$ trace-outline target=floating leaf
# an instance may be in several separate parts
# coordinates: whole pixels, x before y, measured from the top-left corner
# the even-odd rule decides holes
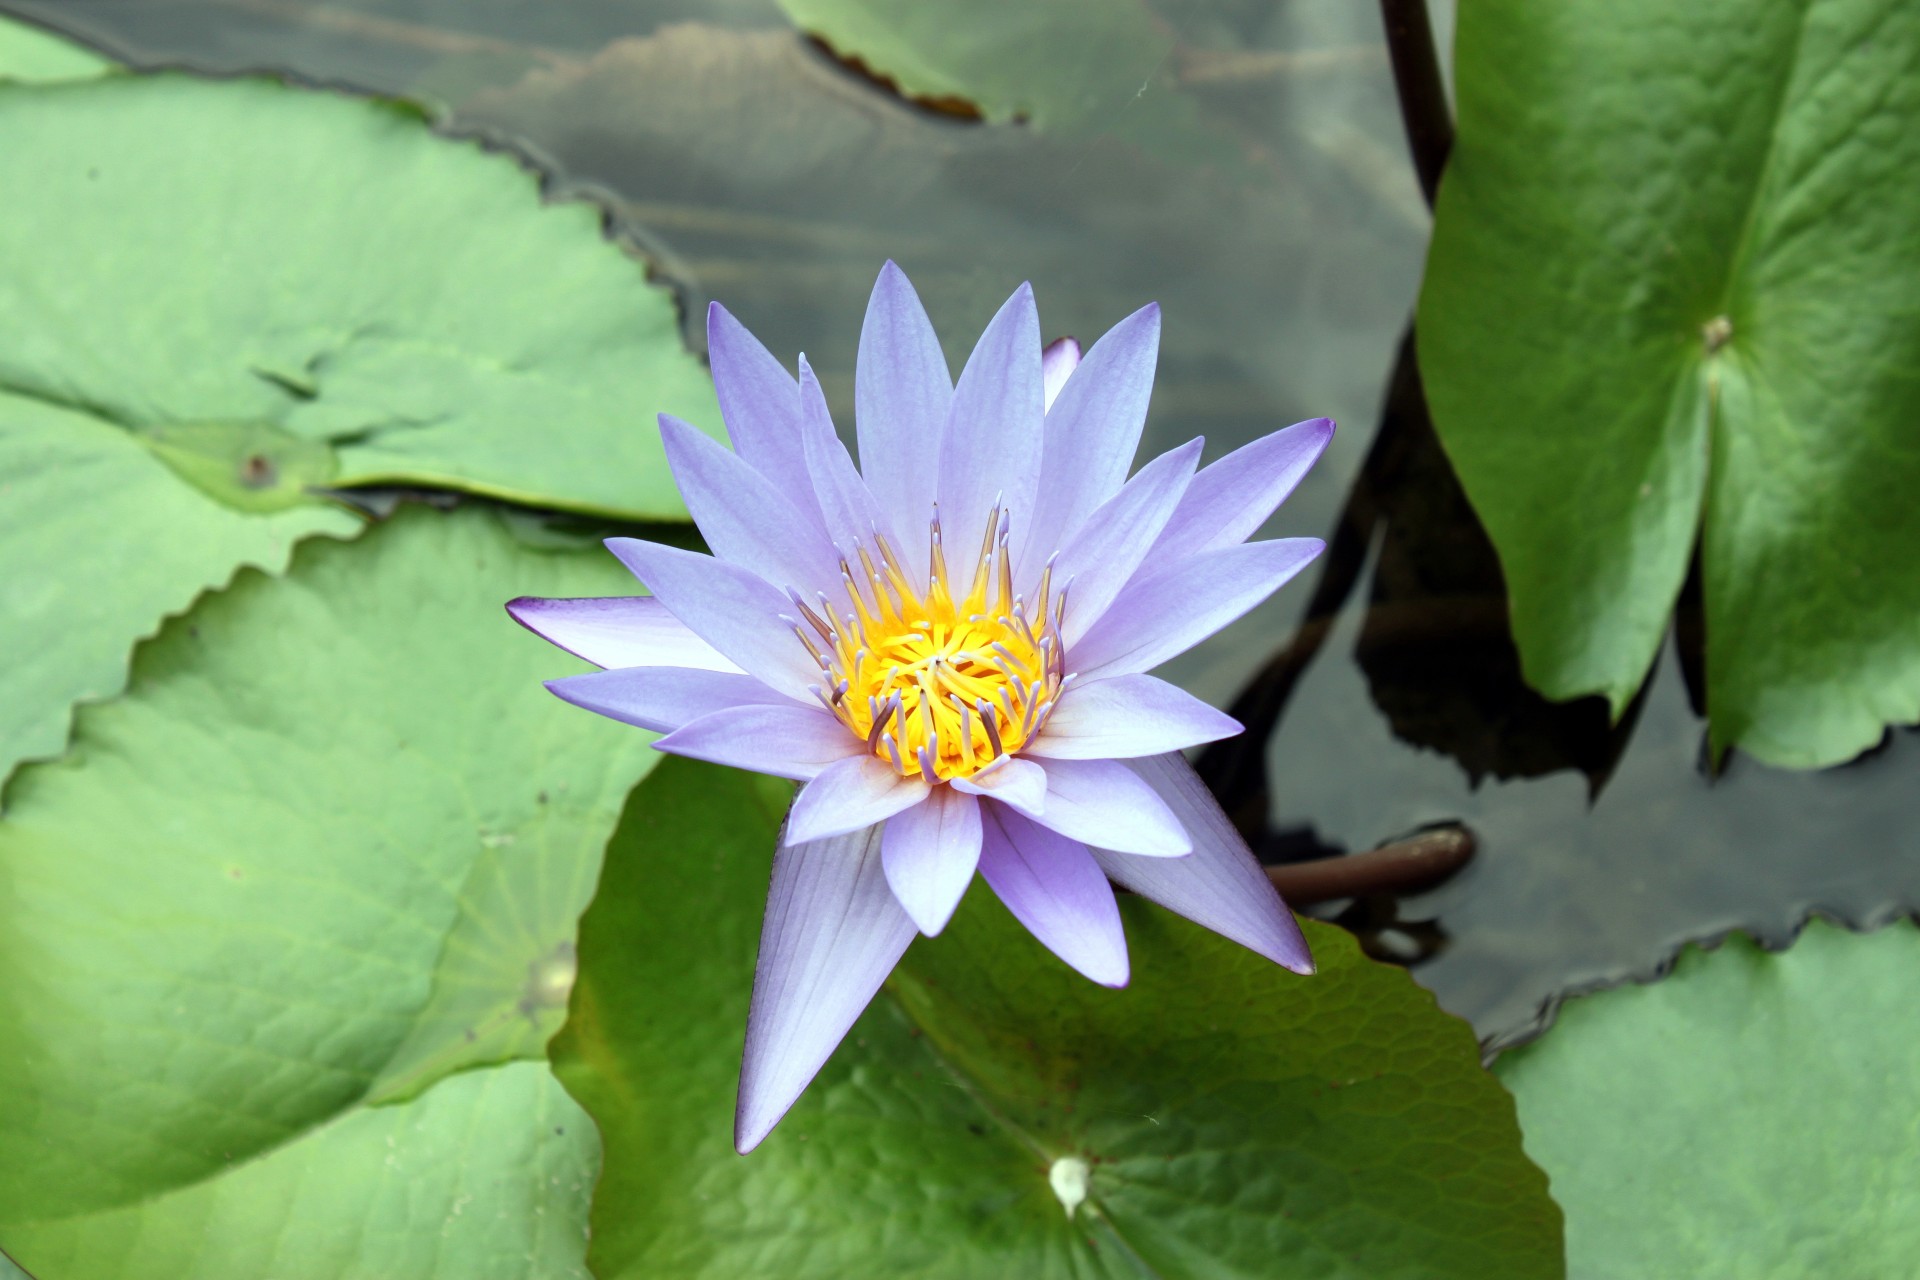
[[[280,509],[244,509],[211,496],[216,463],[202,455],[186,463],[201,468],[201,483],[182,483],[182,463],[166,465],[155,442],[79,411],[0,391],[0,587],[0,615],[6,619],[6,657],[0,664],[0,780],[20,759],[57,755],[66,743],[72,703],[111,697],[124,687],[131,645],[208,588],[222,586],[243,564],[274,572],[284,569],[295,540],[312,534],[351,535],[362,525],[357,517],[333,505],[301,500],[280,480],[264,491]]]
[[[601,1280],[633,1276],[1130,1276],[1522,1277],[1560,1275],[1560,1221],[1539,1173],[1521,1155],[1510,1102],[1482,1069],[1471,1033],[1398,970],[1365,961],[1347,934],[1309,922],[1320,974],[1300,979],[1137,899],[1124,904],[1135,975],[1125,992],[1095,987],[1048,957],[978,885],[941,938],[917,942],[889,987],[778,1130],[744,1160],[730,1147],[734,1089],[763,897],[784,791],[763,781],[677,758],[662,765],[630,801],[582,934],[582,969],[571,1021],[553,1047],[557,1071],[600,1126],[607,1154],[595,1207],[592,1263]]]
[[[0,190],[31,195],[0,203],[0,490],[9,514],[0,538],[0,605],[7,620],[8,674],[0,679],[0,776],[19,759],[58,753],[72,703],[118,693],[132,642],[245,564],[276,571],[299,536],[351,532],[358,523],[312,489],[382,483],[443,486],[618,517],[680,517],[651,416],[662,409],[716,422],[708,377],[682,346],[672,298],[646,284],[643,266],[605,238],[594,206],[541,203],[537,178],[512,158],[437,137],[411,109],[259,80],[209,82],[170,74],[51,86],[0,86]]]
[[[1898,0],[1723,0],[1697,5],[1492,2],[1463,8],[1456,47],[1460,135],[1443,185],[1419,322],[1420,352],[1439,433],[1500,553],[1527,678],[1552,698],[1604,693],[1618,715],[1650,669],[1699,534],[1707,637],[1707,701],[1716,749],[1733,744],[1777,765],[1816,766],[1844,760],[1877,741],[1887,723],[1920,719],[1920,513],[1920,458],[1911,429],[1920,412],[1920,185],[1920,10]]]
[[[113,63],[93,52],[36,26],[0,15],[0,82],[41,84],[97,77],[113,69]],[[5,1267],[4,1259],[0,1258],[0,1269]]]
[[[1187,159],[1212,158],[1232,162],[1236,153],[1206,128],[1193,102],[1173,88],[1168,70],[1179,42],[1140,0],[1073,0],[1037,5],[1017,0],[960,0],[941,6],[904,5],[890,0],[778,0],[795,24],[923,103],[957,114],[976,114],[992,123],[1025,122],[1040,130],[1071,135],[1122,134],[1162,150],[1188,149]]]
[[[0,1238],[33,1269],[31,1246],[92,1248],[55,1223],[80,1216],[182,1243],[195,1239],[246,1276],[246,1215],[297,1211],[301,1233],[354,1235],[445,1213],[432,1186],[478,1195],[485,1179],[520,1177],[488,1156],[464,1184],[400,1179],[418,1204],[369,1195],[391,1175],[353,1155],[397,1115],[376,1104],[421,1097],[430,1148],[486,1123],[491,1150],[578,1163],[581,1156],[537,1152],[536,1080],[473,1095],[434,1084],[465,1068],[539,1056],[564,1013],[575,928],[624,795],[655,759],[643,733],[581,720],[538,687],[554,671],[551,647],[511,625],[500,602],[532,589],[593,596],[631,588],[608,557],[529,550],[488,513],[470,508],[447,516],[409,507],[358,543],[311,542],[282,579],[249,572],[138,650],[127,695],[83,712],[71,752],[17,774],[0,834]],[[448,1253],[449,1275],[484,1275],[478,1253]]]
[[[1769,1277],[1909,1275],[1920,1252],[1920,1166],[1914,1156],[1920,1107],[1919,931],[1906,922],[1863,937],[1815,920],[1787,952],[1773,954],[1736,935],[1712,952],[1689,948],[1667,978],[1650,985],[1621,987],[1567,1004],[1544,1039],[1500,1058],[1497,1071],[1517,1096],[1528,1151],[1546,1168],[1566,1214],[1569,1269],[1575,1280],[1661,1276]]]
[[[4,1230],[10,1247],[51,1280],[257,1280],[268,1276],[365,1277],[402,1280],[588,1280],[581,1253],[599,1146],[591,1123],[541,1063],[518,1063],[455,1074],[409,1104],[352,1110],[295,1142],[216,1177],[119,1209]]]

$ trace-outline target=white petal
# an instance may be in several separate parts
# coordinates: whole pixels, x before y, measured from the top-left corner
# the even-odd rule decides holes
[[[650,666],[613,669],[546,681],[546,687],[565,701],[610,718],[657,732],[669,732],[714,712],[745,705],[768,705],[805,708],[745,673],[711,671],[691,668]]]
[[[897,900],[923,933],[936,936],[951,918],[973,877],[980,856],[982,831],[979,800],[947,787],[935,787],[926,801],[887,820],[883,841],[883,862],[887,880]]]
[[[1180,859],[1145,858],[1094,848],[1091,854],[1117,883],[1297,973],[1312,973],[1314,964],[1299,925],[1246,845],[1192,768],[1177,753],[1129,762],[1130,767],[1169,805],[1193,840],[1193,853]]]
[[[967,794],[996,799],[1032,816],[1037,816],[1044,806],[1047,793],[1047,776],[1043,768],[1035,762],[1013,757],[989,771],[969,777],[952,779],[949,785]]]
[[[821,683],[823,674],[782,615],[791,615],[793,603],[756,574],[717,558],[638,539],[615,537],[605,543],[675,617],[740,668],[800,702],[811,698],[810,688]]]
[[[881,822],[927,798],[930,786],[919,778],[904,778],[886,764],[862,750],[861,754],[830,764],[802,789],[789,815],[786,840],[796,842],[825,839]]]
[[[1091,845],[1152,857],[1177,857],[1187,854],[1193,846],[1182,825],[1164,801],[1122,762],[1110,760],[1048,760],[1045,765],[1048,787],[1044,810],[1029,817],[1061,834]]]
[[[875,827],[829,839],[776,849],[749,1013],[735,1122],[735,1147],[742,1155],[756,1147],[793,1104],[858,1018],[917,932],[888,889],[882,866],[880,830]]]
[[[1105,612],[1140,567],[1188,485],[1201,452],[1202,440],[1196,439],[1153,460],[1073,533],[1055,563],[1053,582],[1068,594],[1060,634],[1071,647]]]
[[[1166,681],[1145,674],[1129,674],[1087,683],[1076,682],[1067,689],[1039,735],[1023,747],[1024,753],[1050,759],[1121,759],[1158,755],[1233,736],[1243,729],[1237,721]]]
[[[660,600],[648,596],[567,599],[520,597],[506,604],[508,614],[524,627],[561,648],[603,668],[647,666],[686,667],[733,673],[741,669],[669,612]]]
[[[833,764],[866,753],[865,743],[820,706],[806,707],[788,701],[783,705],[739,706],[716,711],[688,723],[654,743],[657,750],[801,781],[811,780]]]
[[[1109,987],[1125,986],[1130,976],[1124,933],[1111,886],[1085,846],[1028,821],[1004,806],[988,805],[979,871],[1012,914],[1047,948],[1086,977]]]

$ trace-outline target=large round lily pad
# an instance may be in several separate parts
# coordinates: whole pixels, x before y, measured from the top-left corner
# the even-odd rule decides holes
[[[717,425],[707,374],[683,347],[673,298],[647,282],[643,265],[606,238],[595,206],[543,202],[538,178],[515,158],[435,135],[416,109],[266,81],[118,75],[59,85],[0,84],[0,333],[0,598],[9,659],[0,678],[0,777],[19,759],[56,755],[65,744],[71,704],[118,693],[132,643],[244,565],[278,571],[300,536],[351,533],[359,522],[316,489],[382,483],[441,486],[621,517],[681,516],[652,422],[659,409]]]
[[[1511,1101],[1481,1067],[1472,1034],[1398,970],[1367,961],[1344,932],[1309,924],[1320,973],[1301,979],[1137,899],[1124,907],[1135,977],[1124,992],[1094,986],[1045,953],[979,885],[940,938],[917,942],[883,994],[780,1128],[745,1159],[731,1147],[734,1091],[760,913],[785,788],[678,758],[664,763],[636,792],[610,849],[601,890],[582,924],[582,968],[570,1022],[553,1047],[560,1078],[595,1118],[607,1144],[590,1260],[600,1278],[764,1276],[1081,1277],[1541,1277],[1561,1275],[1560,1219],[1539,1172],[1521,1154]]]

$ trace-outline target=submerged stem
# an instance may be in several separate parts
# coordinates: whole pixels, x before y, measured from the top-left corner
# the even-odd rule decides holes
[[[1447,99],[1426,0],[1380,0],[1402,118],[1419,181],[1429,208],[1434,204],[1442,171],[1454,141],[1454,126]]]

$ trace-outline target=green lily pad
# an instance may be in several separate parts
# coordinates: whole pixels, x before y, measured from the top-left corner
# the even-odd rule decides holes
[[[579,1164],[585,1155],[546,1153],[538,1080],[447,1093],[447,1077],[473,1067],[539,1057],[565,1011],[576,925],[625,794],[655,759],[644,733],[578,715],[539,688],[556,654],[506,619],[500,602],[532,589],[596,596],[631,588],[608,556],[531,550],[488,512],[404,510],[354,544],[317,540],[300,549],[284,578],[249,571],[138,649],[127,695],[82,712],[71,752],[16,774],[0,831],[0,1239],[34,1270],[32,1245],[93,1250],[62,1224],[79,1219],[202,1247],[247,1277],[247,1215],[298,1212],[300,1233],[353,1235],[394,1230],[395,1214],[440,1222],[436,1186],[479,1195],[482,1180],[520,1178],[525,1158]],[[368,1195],[391,1175],[358,1154],[402,1114],[426,1116],[422,1151],[472,1141],[475,1164],[452,1180],[402,1180],[416,1207]],[[445,1274],[554,1274],[482,1269],[480,1253],[448,1252]],[[366,1275],[412,1275],[369,1265]]]
[[[350,536],[362,526],[358,516],[331,504],[304,500],[281,480],[260,490],[261,504],[249,510],[209,494],[214,464],[204,451],[194,460],[204,468],[201,484],[183,483],[180,464],[170,467],[160,455],[161,444],[70,408],[0,391],[0,550],[0,615],[6,618],[7,653],[0,665],[0,780],[19,759],[54,756],[65,748],[73,703],[109,698],[124,688],[131,646],[206,589],[224,585],[241,565],[280,572],[298,539],[315,534]]]
[[[990,123],[1023,122],[1039,130],[1077,137],[1113,133],[1189,160],[1213,159],[1230,165],[1241,158],[1233,148],[1207,128],[1195,104],[1175,87],[1170,73],[1179,44],[1172,30],[1138,0],[1063,0],[1037,5],[1019,0],[956,0],[937,6],[902,4],[894,0],[777,0],[795,24],[919,101],[959,113],[975,112]]]
[[[8,622],[9,673],[0,677],[0,777],[19,759],[52,756],[64,747],[71,704],[118,693],[132,643],[244,565],[278,571],[298,537],[353,532],[358,522],[316,489],[381,484],[440,486],[617,518],[682,517],[651,419],[659,409],[718,424],[709,378],[683,346],[673,299],[646,282],[644,266],[603,235],[599,210],[584,203],[543,204],[536,176],[510,157],[436,136],[412,108],[268,82],[129,75],[55,86],[0,86],[0,190],[31,195],[0,202],[0,479],[9,515],[0,532],[0,602]]]
[[[1689,947],[1665,980],[1573,1000],[1544,1039],[1500,1058],[1496,1070],[1517,1096],[1527,1149],[1547,1170],[1566,1214],[1569,1272],[1577,1280],[1640,1280],[1652,1276],[1710,1276],[1736,1280],[1821,1276],[1896,1277],[1910,1275],[1920,1248],[1920,1017],[1920,930],[1905,922],[1863,937],[1815,920],[1786,953],[1769,953],[1737,934],[1712,952]]]
[[[1527,679],[1551,698],[1604,694],[1618,715],[1648,673],[1698,539],[1704,586],[1708,707],[1715,750],[1732,744],[1776,765],[1815,766],[1845,760],[1878,740],[1886,724],[1920,719],[1920,515],[1920,453],[1911,442],[1920,407],[1920,187],[1911,178],[1920,165],[1920,11],[1900,0],[1728,0],[1707,4],[1493,1],[1462,7],[1456,43],[1460,133],[1442,189],[1418,325],[1426,387],[1443,442],[1501,555]]]
[[[1365,960],[1345,933],[1308,922],[1320,973],[1300,979],[1137,899],[1123,907],[1134,958],[1132,987],[1116,993],[1084,981],[1046,954],[979,885],[941,938],[916,942],[890,984],[779,1130],[744,1160],[730,1146],[734,1090],[762,905],[785,788],[676,758],[637,789],[610,848],[601,889],[582,924],[582,965],[570,1022],[552,1047],[557,1072],[602,1129],[606,1164],[593,1212],[592,1266],[599,1277],[987,1276],[1342,1277],[1559,1276],[1560,1220],[1541,1175],[1521,1154],[1511,1101],[1481,1067],[1472,1034],[1399,971]]]
[[[542,1063],[521,1062],[467,1072],[445,1079],[410,1104],[351,1110],[301,1140],[213,1178],[126,1207],[4,1230],[10,1247],[49,1280],[257,1280],[268,1276],[361,1277],[372,1280],[585,1280],[584,1230],[598,1158],[598,1140],[591,1124]]]
[[[0,15],[0,82],[41,84],[97,77],[114,69],[115,64],[93,52],[36,26]],[[0,1269],[6,1266],[4,1258],[0,1258]]]

